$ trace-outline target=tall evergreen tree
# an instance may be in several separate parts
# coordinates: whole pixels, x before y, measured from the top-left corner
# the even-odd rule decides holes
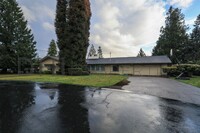
[[[145,57],[146,55],[142,48],[141,48],[137,56],[138,57]]]
[[[196,62],[200,61],[200,13],[197,17],[197,18],[194,25],[194,29],[193,29],[191,34],[190,37],[190,47],[188,49],[188,61],[191,61],[196,63]]]
[[[85,60],[87,52],[87,49],[89,45],[89,30],[91,13],[90,9],[90,5],[89,0],[70,0],[69,3],[68,15],[68,19],[69,21],[67,22],[68,26],[68,31],[67,31],[69,35],[69,44],[71,44],[73,57],[73,65],[77,66],[81,66],[86,64]]]
[[[98,54],[99,58],[103,58],[103,53],[101,47],[99,46],[98,50]]]
[[[65,33],[67,28],[66,29],[67,25],[67,12],[68,2],[65,0],[57,0],[56,13],[55,25],[56,29],[57,41],[58,47],[60,51],[59,54],[60,66],[62,75],[63,74],[65,74],[65,65],[66,63],[64,62],[68,62],[70,63],[72,62],[68,60],[72,58],[66,58],[67,56],[70,57],[70,47],[67,43],[67,39],[65,38],[67,38]]]
[[[167,15],[165,23],[165,27],[161,27],[161,33],[156,45],[153,50],[153,55],[166,55],[170,56],[170,52],[171,48],[173,50],[173,54],[171,58],[172,62],[176,63],[179,62],[183,62],[185,61],[185,57],[184,53],[186,45],[188,45],[188,36],[186,32],[188,29],[188,28],[185,24],[184,15],[182,14],[180,9],[171,7],[170,6],[169,10],[166,15]]]
[[[90,6],[89,0],[69,0],[71,1],[65,0],[57,0],[56,23],[55,21],[56,32],[58,40],[58,45],[60,50],[59,57],[60,55],[61,65],[61,71],[63,75],[64,73],[64,69],[75,66],[79,66],[80,67],[86,63],[85,60],[86,55],[88,46],[89,44],[89,35],[90,19],[91,15]]]
[[[57,48],[56,44],[54,40],[53,39],[50,43],[47,55],[50,56],[57,56]]]
[[[18,4],[15,0],[1,0],[0,5],[0,51],[1,55],[0,60],[0,66],[5,72],[8,68],[12,68],[13,70],[17,70],[19,60],[21,62],[21,64],[20,62],[21,67],[25,67],[27,65],[26,63],[28,60],[29,64],[35,58],[36,54],[36,43],[30,29],[28,28],[27,27],[27,22],[24,17],[21,9]],[[21,60],[24,59],[26,60]]]
[[[90,48],[88,55],[88,57],[95,56],[96,55],[96,51],[93,44],[92,45]]]

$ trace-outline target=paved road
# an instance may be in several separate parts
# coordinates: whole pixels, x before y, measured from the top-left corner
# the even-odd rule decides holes
[[[130,81],[129,85],[123,87],[123,89],[132,91],[137,94],[145,94],[159,97],[177,100],[179,100],[183,102],[198,104],[200,105],[200,88],[194,87],[193,86],[182,83],[179,82],[171,79],[166,78],[154,77],[129,77],[128,81],[129,80]]]

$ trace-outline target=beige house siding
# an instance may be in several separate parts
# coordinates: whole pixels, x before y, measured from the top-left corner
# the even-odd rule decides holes
[[[50,71],[48,67],[46,66],[49,65],[54,65],[55,66],[55,70],[54,68],[53,72],[55,75],[56,71],[59,71],[59,66],[58,65],[59,61],[55,60],[48,58],[50,59],[47,59],[43,61],[40,63],[40,67],[41,69],[39,70],[44,71]]]
[[[103,66],[102,59],[100,59],[98,60],[90,60],[91,63],[91,61],[95,64],[93,65],[88,65],[89,69],[91,73],[108,74],[124,74],[128,75],[145,76],[160,76],[165,75],[167,74],[163,72],[162,67],[168,66],[168,64],[161,63],[156,64],[152,63],[144,64],[133,64],[128,63],[126,64],[116,64],[117,60],[113,62],[117,65],[104,65]],[[58,67],[59,61],[59,59],[54,57],[49,57],[47,56],[41,60],[40,67],[40,71],[51,71],[55,74],[58,70],[59,72],[59,65]],[[153,57],[147,57],[151,59]],[[117,59],[120,61],[121,59],[122,58]],[[148,62],[146,59],[145,62]],[[97,65],[97,64],[101,64],[102,65]],[[115,71],[113,71],[113,68],[114,68]],[[169,63],[170,65],[170,61],[168,61]],[[105,59],[103,59],[103,60],[107,60]],[[107,61],[110,62],[110,61],[111,60]],[[153,60],[152,62],[154,62]],[[95,63],[96,61],[96,65]],[[88,64],[90,64],[89,62]],[[114,67],[112,66],[116,66]]]
[[[96,73],[113,74],[126,74],[130,75],[145,76],[161,76],[166,74],[162,71],[162,68],[163,66],[167,66],[167,64],[165,65],[156,64],[154,65],[118,65],[119,67],[119,71],[117,72],[113,72],[113,65],[105,65],[105,70],[103,71],[95,71],[90,70],[91,73]]]
[[[139,75],[154,76],[161,76],[162,75],[161,72],[161,65],[135,65],[134,68],[134,75]]]

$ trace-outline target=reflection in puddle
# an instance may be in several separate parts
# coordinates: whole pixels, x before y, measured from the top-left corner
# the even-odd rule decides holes
[[[45,133],[64,133],[68,132],[73,133],[86,133],[90,132],[95,133],[119,133],[123,132],[128,133],[138,132],[147,133],[162,132],[166,133],[171,132],[182,132],[193,133],[200,132],[200,107],[196,105],[186,104],[176,101],[144,95],[137,95],[129,91],[106,89],[100,89],[66,85],[22,83],[10,82],[0,83],[0,133],[34,133],[38,132]]]

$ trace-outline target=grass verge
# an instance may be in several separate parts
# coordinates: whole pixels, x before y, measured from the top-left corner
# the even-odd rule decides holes
[[[191,78],[189,79],[191,80],[177,80],[182,82],[188,84],[189,84],[193,86],[199,87],[200,89],[200,76],[195,76]]]
[[[58,83],[67,84],[84,86],[99,87],[105,87],[112,86],[128,78],[126,76],[118,75],[98,75],[80,76],[71,76],[53,75],[44,75],[40,74],[26,75],[19,75],[15,74],[17,75],[0,75],[0,81],[26,81],[37,82],[54,83]]]

